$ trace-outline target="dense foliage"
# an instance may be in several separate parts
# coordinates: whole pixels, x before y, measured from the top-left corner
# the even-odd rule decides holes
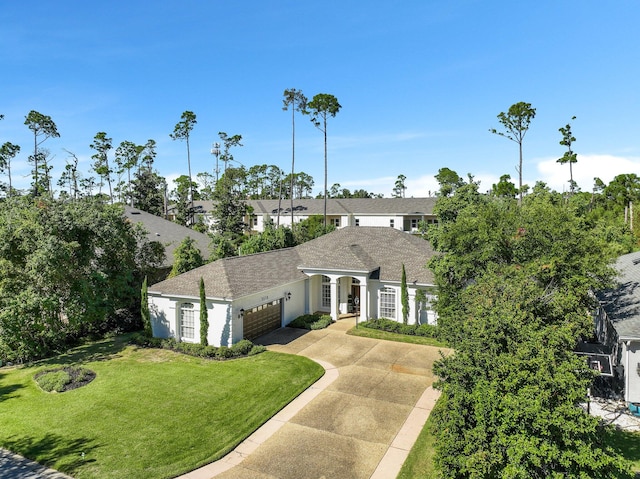
[[[594,305],[591,291],[607,286],[613,275],[609,262],[616,254],[629,251],[631,233],[611,223],[606,234],[590,208],[582,208],[539,185],[518,205],[512,195],[490,196],[480,194],[471,177],[468,183],[457,185],[439,198],[436,208],[441,224],[429,230],[429,238],[440,253],[430,264],[439,287],[437,305],[440,333],[456,350],[455,354],[444,358],[435,365],[435,372],[440,379],[436,386],[443,391],[440,407],[433,411],[437,448],[436,461],[443,476],[453,478],[543,478],[630,477],[627,466],[614,452],[603,445],[603,435],[597,419],[586,414],[578,407],[595,375],[573,351],[578,340],[591,334],[592,324],[589,312]]]
[[[141,281],[139,271],[146,269],[148,265],[138,264],[138,260],[149,260],[148,256],[138,254],[145,242],[143,233],[125,219],[121,209],[92,199],[64,202],[46,198],[15,197],[3,200],[0,210],[0,350],[0,359],[17,361],[46,356],[84,335],[102,332],[111,326],[110,320],[120,308],[137,307]]]

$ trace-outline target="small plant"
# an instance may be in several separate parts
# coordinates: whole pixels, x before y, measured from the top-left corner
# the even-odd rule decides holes
[[[329,315],[311,314],[306,314],[296,318],[288,324],[289,327],[312,330],[323,329],[327,327],[334,322]]]
[[[95,378],[96,374],[92,371],[88,369],[79,367],[62,367],[60,368],[45,370],[38,373],[33,378],[42,390],[48,392],[62,392],[78,388],[87,384]]]

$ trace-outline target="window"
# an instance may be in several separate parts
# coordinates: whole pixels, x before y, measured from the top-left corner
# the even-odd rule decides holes
[[[355,221],[355,226],[360,226],[360,223],[359,218],[356,218]]]
[[[390,224],[389,226],[393,228],[394,226],[394,219],[390,219]]]
[[[340,226],[340,218],[332,218],[330,221],[333,226],[337,228],[341,227]]]
[[[322,308],[331,308],[331,289],[330,278],[326,276],[322,276]]]
[[[418,220],[414,218],[412,219],[411,220],[411,228],[412,230],[416,230],[418,226]]]
[[[384,318],[396,320],[396,290],[392,288],[386,287],[380,290],[380,298],[379,317]]]
[[[193,303],[181,303],[180,308],[180,334],[181,338],[186,339],[194,339],[195,335],[194,311],[194,307]]]
[[[258,218],[257,216],[253,216],[252,219],[252,223],[254,227],[257,227],[258,225]]]

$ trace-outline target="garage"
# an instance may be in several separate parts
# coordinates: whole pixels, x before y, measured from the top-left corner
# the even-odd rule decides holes
[[[279,299],[253,308],[244,312],[243,327],[243,338],[252,340],[267,333],[280,328],[282,321],[282,313],[281,300]]]

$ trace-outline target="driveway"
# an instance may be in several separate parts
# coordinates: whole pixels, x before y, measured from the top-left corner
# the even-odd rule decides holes
[[[354,325],[353,319],[338,322],[323,330],[306,332],[290,328],[284,328],[264,336],[255,342],[267,345],[269,350],[306,356],[321,363],[328,370],[324,377],[296,400],[289,409],[281,412],[225,458],[182,477],[192,479],[290,479],[309,478],[388,479],[396,476],[439,394],[430,387],[433,382],[432,363],[439,358],[438,348],[355,337],[344,333]]]

